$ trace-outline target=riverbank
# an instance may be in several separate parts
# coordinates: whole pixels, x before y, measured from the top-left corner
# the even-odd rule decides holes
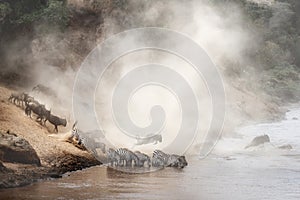
[[[137,174],[124,173],[102,166],[91,167],[85,170],[74,172],[60,179],[35,183],[25,187],[0,190],[0,199],[66,199],[179,199],[212,199],[216,200],[225,199],[254,200],[252,199],[297,200],[300,198],[299,184],[300,176],[299,170],[300,154],[300,141],[299,134],[300,126],[299,122],[300,116],[300,105],[295,108],[291,108],[285,115],[285,120],[274,123],[265,123],[244,127],[238,130],[240,138],[223,138],[217,145],[212,154],[204,159],[199,159],[198,156],[191,156],[187,157],[189,166],[181,170],[172,168],[168,168],[151,173]],[[270,137],[272,143],[266,143],[262,145],[247,149],[243,148],[256,136],[263,133],[267,133]],[[284,149],[276,148],[284,144],[291,144],[294,149]]]
[[[25,140],[32,146],[40,160],[41,166],[32,164],[1,162],[3,166],[0,171],[0,188],[6,188],[23,186],[39,180],[61,177],[64,173],[81,169],[100,164],[91,154],[76,147],[69,143],[60,141],[47,135],[53,134],[53,125],[47,123],[45,127],[26,116],[23,109],[9,102],[8,98],[13,91],[7,88],[0,86],[0,131],[5,134],[8,131]],[[227,106],[227,119],[236,119],[238,120],[225,121],[224,136],[231,136],[235,133],[232,130],[236,127],[253,123],[253,121],[272,121],[281,119],[284,115],[284,109],[280,109],[279,105],[273,103],[267,99],[260,99],[256,97],[254,93],[227,86],[225,92],[232,94],[227,96],[227,102],[231,102]],[[71,129],[72,123],[70,121],[66,127],[59,127],[59,133],[65,133]],[[250,109],[255,107],[258,110]]]
[[[12,91],[6,88],[0,86],[0,132],[5,133],[8,131],[14,134],[18,137],[27,141],[35,151],[40,161],[41,166],[34,164],[27,164],[15,162],[0,161],[3,165],[0,170],[0,188],[6,188],[23,186],[42,179],[61,177],[64,173],[71,171],[80,170],[84,168],[100,164],[100,162],[93,157],[89,152],[79,149],[70,143],[59,141],[57,139],[47,136],[52,133],[53,128],[52,124],[47,123],[45,127],[41,125],[33,119],[26,116],[23,109],[11,103],[7,100]],[[59,132],[67,132],[70,128],[70,123],[65,129],[60,127]]]

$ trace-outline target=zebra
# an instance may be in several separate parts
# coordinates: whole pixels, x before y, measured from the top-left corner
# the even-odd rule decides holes
[[[82,149],[85,149],[90,151],[95,155],[93,156],[98,157],[100,153],[101,152],[97,150],[101,150],[104,155],[106,152],[106,144],[102,142],[98,141],[95,141],[95,139],[90,137],[89,132],[85,132],[79,131],[79,132],[75,134],[73,140],[75,139],[75,143],[76,141],[78,146],[79,145]]]
[[[149,156],[145,154],[140,152],[141,151],[136,151],[134,152],[135,154],[138,158],[138,162],[137,166],[142,167],[143,167],[145,162],[147,162],[148,167],[152,166],[151,165],[151,161]]]
[[[162,167],[166,166],[168,157],[168,154],[165,153],[159,150],[155,150],[153,153],[152,160],[152,166],[155,167]]]
[[[106,152],[106,156],[108,160],[108,162],[112,165],[110,166],[115,166],[113,165],[118,166],[120,164],[121,158],[118,152],[111,148],[109,148]]]
[[[12,93],[8,99],[11,103],[15,103],[14,104],[22,107],[26,106],[29,102],[32,102],[34,98],[30,96],[26,93],[22,92],[23,93]]]
[[[72,127],[71,134],[68,136],[67,141],[71,142],[73,144],[77,147],[83,150],[88,150],[93,153],[95,157],[97,157],[99,156],[97,150],[98,149],[100,149],[104,155],[106,151],[106,146],[103,142],[97,141],[91,137],[90,132],[84,132],[80,130],[76,127],[77,123],[77,120],[73,125]]]
[[[183,168],[188,165],[187,160],[186,162],[185,156],[181,156],[173,154],[171,155],[165,153],[160,150],[155,150],[153,153],[152,162],[152,166],[157,167],[172,167]]]
[[[138,157],[133,152],[126,148],[120,148],[115,151],[120,155],[120,165],[123,166],[124,166],[124,164],[127,166],[132,166],[132,161],[134,161],[134,165],[138,165],[139,161]]]
[[[83,137],[83,133],[78,129],[76,125],[77,125],[77,121],[76,120],[72,127],[71,134],[68,138],[67,141],[73,144],[77,147],[83,150],[87,150],[86,148],[87,138],[85,138]],[[94,153],[95,155],[95,152],[91,152]]]
[[[20,104],[22,101],[23,97],[23,93],[12,93],[8,99],[10,102],[16,105],[20,106]]]
[[[12,104],[13,103],[18,99],[19,95],[20,94],[12,93],[8,99],[8,102],[9,100]]]
[[[77,122],[76,120],[75,122],[72,126],[71,135],[69,139],[70,140],[75,140],[79,142],[77,143],[82,142],[80,140],[79,131],[77,127],[76,128]]]
[[[22,107],[26,106],[29,102],[28,100],[30,96],[26,93],[22,92],[24,93],[21,93],[20,97],[19,95],[19,104],[20,106],[20,102]]]

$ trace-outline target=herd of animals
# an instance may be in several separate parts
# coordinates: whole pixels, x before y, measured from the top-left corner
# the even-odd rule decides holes
[[[25,112],[25,114],[31,118],[32,118],[32,113],[36,114],[37,117],[36,120],[37,121],[43,125],[45,125],[47,121],[53,125],[54,125],[54,129],[57,133],[58,131],[58,126],[62,126],[66,127],[67,123],[67,120],[51,113],[51,110],[47,110],[44,104],[42,104],[36,100],[32,95],[31,97],[28,93],[22,92],[20,93],[12,93],[8,100],[14,104],[22,108],[24,108]],[[41,92],[45,94],[53,94],[53,93],[50,88],[47,87],[39,84],[31,89],[36,92]]]
[[[104,143],[96,144],[102,148],[100,148],[107,160],[107,162],[110,166],[121,167],[170,167],[183,168],[188,165],[185,156],[181,156],[173,154],[168,154],[160,150],[155,150],[153,153],[152,158],[146,154],[139,151],[132,151],[126,148],[112,149],[114,148],[107,148]],[[24,109],[26,115],[32,118],[32,113],[36,114],[36,121],[45,126],[47,121],[53,125],[54,125],[54,130],[57,134],[58,130],[58,126],[62,126],[66,127],[67,123],[67,120],[51,113],[51,110],[47,110],[44,104],[42,104],[36,100],[32,95],[31,97],[28,93],[22,92],[20,93],[12,93],[8,100],[12,103]],[[87,141],[76,126],[76,121],[69,133],[64,135],[65,136],[64,140],[72,143],[76,146],[82,149],[88,149],[84,147],[91,145],[85,145]],[[48,95],[53,95],[51,89],[45,86],[41,85],[36,85],[32,90],[36,92],[42,92]],[[162,141],[161,136],[162,135],[158,135],[150,141],[137,141],[143,144],[145,144],[153,142],[157,143]],[[89,148],[95,156],[98,152],[95,152],[96,146],[92,147],[94,148]],[[58,134],[50,135],[51,136],[55,136]]]
[[[253,139],[246,147],[245,145],[245,149],[247,149],[251,147],[254,147],[258,146],[266,144],[264,143],[269,143],[275,147],[276,146],[272,144],[270,140],[270,137],[268,135],[264,134],[265,135],[258,136]],[[285,145],[278,146],[275,148],[290,150],[294,148],[289,144],[283,144]]]
[[[154,167],[170,167],[183,168],[187,166],[188,164],[185,158],[185,156],[181,156],[173,154],[172,155],[164,153],[164,152],[160,150],[154,150],[151,160],[149,156],[139,151],[137,151],[133,152],[126,148],[120,148],[116,150],[109,148],[107,152],[106,151],[106,155],[111,166],[131,166],[133,165],[137,167],[145,167],[145,166],[149,167],[153,166]]]
[[[181,156],[174,154],[168,154],[160,150],[155,150],[151,158],[146,154],[139,151],[132,151],[127,148],[121,148],[115,149],[108,147],[102,142],[89,141],[88,138],[83,137],[85,134],[80,131],[76,126],[76,122],[75,122],[70,133],[66,135],[65,140],[75,142],[79,145],[87,146],[92,153],[97,156],[97,152],[96,149],[100,149],[105,156],[107,164],[112,167],[160,167],[158,168],[165,167],[185,168],[188,164],[186,160],[185,156]]]
[[[91,143],[93,147],[88,149],[95,155],[97,155],[96,149],[100,148],[107,160],[107,162],[110,166],[121,167],[125,166],[128,167],[170,167],[183,168],[188,165],[185,156],[181,156],[173,154],[168,154],[160,150],[155,150],[151,157],[146,154],[139,151],[132,151],[126,148],[115,149],[106,147],[104,143],[97,143],[89,141],[85,138],[80,130],[76,126],[76,121],[71,130],[63,136],[65,141],[71,142],[81,149],[87,150],[87,146],[91,147]],[[24,92],[19,93],[12,93],[8,99],[12,103],[24,109],[26,115],[32,118],[32,113],[36,114],[36,121],[45,126],[47,121],[54,126],[54,131],[58,133],[58,126],[62,126],[66,127],[67,123],[67,120],[51,113],[51,110],[47,110],[44,104],[39,102],[32,96]],[[245,149],[266,143],[270,143],[270,139],[268,135],[262,135],[254,138],[249,145],[246,146]],[[52,89],[40,84],[32,88],[32,91],[54,97],[56,96]],[[145,144],[162,142],[162,137],[160,134],[152,137],[146,140],[142,138],[137,140],[136,146]],[[284,149],[292,149],[292,145],[284,145],[277,148]],[[58,136],[55,134],[51,136]]]

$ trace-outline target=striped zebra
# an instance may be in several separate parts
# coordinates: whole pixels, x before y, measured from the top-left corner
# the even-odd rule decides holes
[[[149,168],[151,165],[151,161],[149,156],[145,154],[140,152],[141,151],[136,151],[134,152],[135,154],[138,158],[138,162],[137,166],[139,167],[143,167],[145,163],[146,161]]]
[[[76,125],[77,125],[77,120],[73,125],[72,127],[71,134],[68,139],[68,142],[69,140],[72,144],[73,142],[79,144],[77,145],[82,145],[83,141],[83,139],[81,135],[79,130]]]
[[[99,153],[101,154],[99,150],[104,154],[106,153],[106,147],[105,143],[98,141],[97,141],[89,135],[89,132],[83,132],[78,129],[78,128],[73,126],[71,133],[71,136],[69,137],[69,141],[79,148],[83,150],[88,150],[92,153],[93,153],[96,158],[99,158]]]
[[[112,165],[110,166],[115,166],[113,165],[118,166],[120,163],[120,159],[121,161],[120,154],[119,156],[118,152],[111,148],[109,148],[106,152],[106,156],[108,160],[108,162]]]
[[[77,141],[79,143],[81,143],[82,142],[80,137],[78,128],[76,127],[77,121],[73,124],[71,134],[71,138],[70,139]]]
[[[138,165],[139,161],[138,157],[131,151],[129,149],[125,148],[120,148],[115,151],[120,155],[120,165],[122,166],[126,165],[127,166],[132,166],[132,161],[134,161],[134,165]]]
[[[152,160],[152,166],[155,167],[162,167],[166,166],[168,158],[168,154],[165,153],[159,150],[155,150],[153,153]]]
[[[78,148],[82,150],[88,150],[87,148],[89,143],[88,138],[84,137],[82,133],[82,132],[77,129],[78,131],[74,133],[73,138],[72,136],[70,140],[73,145],[74,145]],[[89,151],[93,153],[94,155],[96,152],[92,150],[96,150],[94,149],[93,149],[89,148]]]
[[[168,154],[165,153],[159,150],[155,150],[153,153],[152,162],[152,166],[157,167],[172,167],[183,168],[188,165],[187,160],[186,162],[185,156],[181,156],[173,154],[172,155]]]

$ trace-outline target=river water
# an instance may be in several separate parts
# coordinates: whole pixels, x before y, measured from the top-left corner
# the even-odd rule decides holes
[[[241,200],[252,199],[266,199],[279,200],[300,199],[300,109],[293,109],[286,113],[286,120],[276,123],[251,125],[237,130],[237,138],[226,138],[219,141],[213,153],[204,159],[198,159],[197,156],[187,157],[189,164],[184,170],[172,169],[165,169],[151,173],[141,174],[128,174],[109,169],[104,166],[99,166],[71,173],[66,175],[60,179],[49,180],[40,182],[24,187],[12,189],[0,190],[0,199],[117,199],[237,199]],[[258,147],[250,148],[245,150],[244,148],[254,137],[263,134],[268,134],[271,139],[271,144],[266,144]],[[278,149],[277,147],[285,144],[289,144],[293,146],[293,150],[286,150]]]

